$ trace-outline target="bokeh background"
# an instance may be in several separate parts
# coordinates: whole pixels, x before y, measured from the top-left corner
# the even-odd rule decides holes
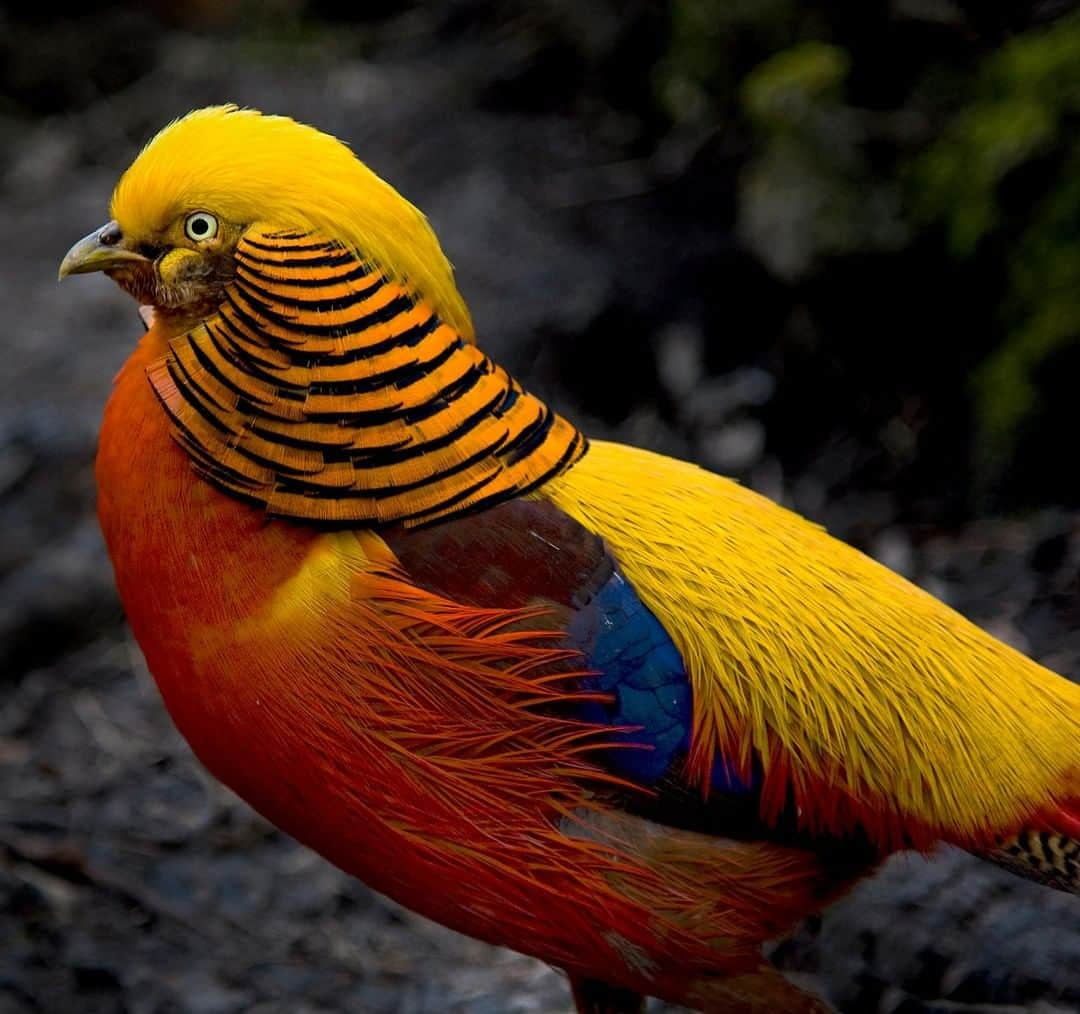
[[[468,941],[411,915],[347,879],[273,829],[206,776],[172,730],[125,627],[93,516],[92,461],[99,418],[112,376],[141,331],[130,301],[100,277],[55,284],[57,264],[70,243],[104,221],[110,189],[140,144],[175,114],[226,99],[297,117],[336,133],[430,215],[452,260],[486,348],[588,430],[698,460],[791,505],[925,586],[1003,638],[1073,678],[1080,674],[1080,396],[1080,20],[1071,3],[974,0],[515,0],[430,3],[158,3],[7,4],[0,9],[0,374],[0,1014],[32,1012],[385,1012],[487,1014],[568,1010],[562,979],[534,961]],[[843,1012],[1080,1011],[1080,906],[946,851],[930,862],[906,856],[774,951],[781,967],[814,980]]]

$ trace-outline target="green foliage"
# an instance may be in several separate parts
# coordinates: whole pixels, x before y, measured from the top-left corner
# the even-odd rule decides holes
[[[925,314],[925,332],[886,351],[903,378],[873,377],[865,364],[840,365],[846,383],[860,389],[910,397],[915,417],[954,427],[950,463],[968,446],[979,490],[1003,490],[1026,440],[1046,441],[1048,420],[1068,416],[1068,406],[1045,404],[1056,358],[1080,341],[1080,12],[1020,31],[1042,16],[1035,7],[1009,20],[1015,34],[1000,42],[1005,23],[991,14],[940,0],[900,4],[868,0],[864,17],[838,16],[832,6],[814,0],[671,0],[669,48],[653,74],[659,98],[680,138],[723,138],[714,148],[738,164],[716,165],[739,178],[733,217],[738,239],[794,301],[829,293],[820,304],[802,308],[838,350],[850,339],[836,332],[837,321],[858,321],[860,292],[850,293],[851,311],[827,304],[847,271],[872,281],[886,314],[891,284],[899,303],[940,284],[959,301],[944,314]],[[866,307],[865,326],[874,330],[873,307]]]
[[[914,165],[915,208],[925,219],[941,218],[946,224],[951,245],[958,257],[972,253],[981,240],[1000,226],[1000,188],[1011,171],[1052,150],[1058,142],[1068,114],[1080,112],[1080,17],[1071,17],[1040,31],[1020,36],[989,57],[977,81],[973,101],[959,112],[938,140]]]
[[[1062,348],[1080,341],[1080,143],[1073,143],[1070,157],[1063,165],[1060,181],[1047,193],[1011,254],[1009,266],[1010,289],[1005,306],[1009,329],[1003,343],[983,362],[972,380],[980,433],[980,465],[984,478],[993,479],[1015,451],[1019,430],[1039,408],[1037,373]]]
[[[807,41],[783,50],[756,67],[744,80],[741,91],[743,108],[752,120],[766,129],[804,131],[824,107],[837,106],[842,99],[842,87],[850,69],[851,60],[847,53],[839,47],[819,41]]]
[[[982,239],[999,226],[998,190],[1008,173],[1049,149],[1054,139],[1055,129],[1054,119],[1045,106],[1037,102],[1017,97],[980,102],[960,113],[944,136],[916,164],[915,196],[917,213],[925,220],[944,219],[950,244],[955,256],[971,255]]]
[[[789,47],[762,62],[745,77],[740,92],[742,110],[759,135],[757,151],[744,168],[740,180],[738,223],[739,236],[776,275],[792,282],[808,275],[824,257],[868,250],[891,249],[906,239],[893,184],[875,179],[862,151],[868,134],[863,115],[845,102],[844,90],[852,59],[841,47],[818,41],[805,41]]]
[[[732,62],[732,54],[744,47],[774,50],[789,42],[795,6],[791,0],[672,0],[669,6],[670,40],[667,54],[656,69],[654,76],[661,106],[674,123],[706,122],[731,103],[738,90],[739,75]]]
[[[915,211],[925,220],[943,222],[955,256],[970,257],[992,238],[1002,240],[1008,288],[1003,301],[1005,340],[979,367],[973,379],[980,470],[985,481],[994,480],[1014,454],[1021,429],[1038,408],[1037,370],[1057,351],[1080,338],[1080,136],[1077,131],[1080,108],[1080,15],[1016,38],[986,60],[969,105],[959,112],[937,141],[915,162],[911,178]],[[1003,196],[1010,176],[1023,167],[1045,162],[1048,184],[1035,207],[1024,209],[1024,222],[1009,221]]]
[[[1038,31],[1033,31],[1016,38],[990,58],[986,67],[990,86],[1002,92],[1014,91],[1064,112],[1080,112],[1080,15],[1074,14]]]

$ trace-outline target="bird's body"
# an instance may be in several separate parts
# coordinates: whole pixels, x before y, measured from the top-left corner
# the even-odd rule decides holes
[[[635,832],[593,823],[602,816],[585,785],[597,776],[574,750],[582,729],[542,716],[467,680],[468,670],[442,668],[438,647],[423,650],[426,608],[445,639],[482,621],[496,642],[479,648],[541,666],[513,681],[522,693],[544,694],[543,677],[569,669],[557,642],[523,651],[512,632],[499,639],[499,618],[435,613],[436,602],[413,598],[407,581],[394,588],[393,561],[381,537],[359,531],[325,532],[266,519],[264,511],[224,495],[195,476],[146,380],[145,371],[166,347],[152,330],[119,376],[102,431],[98,465],[100,516],[130,622],[178,728],[208,768],[267,817],[350,873],[432,919],[582,973],[618,963],[633,986],[684,998],[696,971],[752,973],[760,964],[760,941],[779,935],[838,890],[812,852],[742,843],[717,848],[706,836],[671,835],[672,864],[649,858],[649,842],[630,841],[624,855],[598,843]],[[384,669],[396,651],[413,666],[408,683],[390,685]],[[657,931],[664,906],[689,922],[684,937]],[[493,666],[484,682],[501,678]]]
[[[604,1009],[589,981],[722,1011],[813,1011],[818,1006],[763,964],[760,946],[833,898],[892,850],[946,840],[989,855],[1011,836],[1035,828],[1047,838],[1044,879],[1076,888],[1072,836],[1080,836],[1080,689],[1006,647],[912,585],[767,500],[686,463],[583,437],[479,353],[433,237],[421,229],[407,267],[393,262],[402,234],[364,248],[357,228],[332,233],[335,205],[301,221],[294,208],[263,203],[257,223],[232,196],[227,252],[181,241],[224,264],[209,278],[186,269],[181,283],[199,290],[182,301],[156,240],[154,267],[109,262],[130,292],[157,294],[157,319],[120,375],[105,415],[98,460],[99,514],[132,628],[177,725],[210,770],[273,821],[376,889],[458,930],[539,956],[571,973],[583,1009]],[[153,144],[118,189],[113,205],[125,236],[137,232],[154,186],[179,186],[156,167]],[[216,132],[233,120],[249,133],[268,117],[216,110],[169,128],[191,146],[202,118]],[[170,204],[162,224],[220,210],[224,169],[198,197]],[[427,275],[414,266],[427,249]]]

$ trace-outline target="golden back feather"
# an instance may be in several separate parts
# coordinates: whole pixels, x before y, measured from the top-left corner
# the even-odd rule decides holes
[[[357,158],[342,141],[284,116],[267,115],[230,104],[200,109],[170,123],[151,140],[121,178],[112,196],[111,213],[127,235],[148,235],[162,230],[184,213],[204,209],[238,225],[269,222],[277,228],[320,233],[337,240],[375,262],[391,277],[406,282],[433,305],[440,316],[470,343],[475,339],[469,312],[455,285],[452,268],[425,216]]]
[[[1076,794],[1080,772],[1080,688],[992,637],[922,590],[804,519],[733,482],[686,463],[630,447],[595,441],[583,459],[536,494],[552,501],[588,528],[602,534],[630,582],[668,630],[687,664],[695,698],[693,763],[707,777],[715,748],[759,751],[766,769],[785,761],[798,794],[800,777],[815,776],[811,790],[834,786],[862,805],[896,815],[902,828],[908,824],[962,843],[984,840],[995,829],[1015,829],[1032,815]],[[802,793],[798,801],[811,821],[822,800]]]

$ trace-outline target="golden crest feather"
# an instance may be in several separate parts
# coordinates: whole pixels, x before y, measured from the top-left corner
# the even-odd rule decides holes
[[[406,282],[433,305],[440,316],[468,341],[475,341],[471,317],[454,281],[452,268],[424,214],[358,159],[345,143],[330,135],[290,119],[228,104],[196,110],[169,124],[151,140],[121,178],[112,196],[111,213],[126,234],[146,234],[161,230],[184,213],[205,209],[233,222],[320,233],[342,243],[377,263],[391,278]]]

